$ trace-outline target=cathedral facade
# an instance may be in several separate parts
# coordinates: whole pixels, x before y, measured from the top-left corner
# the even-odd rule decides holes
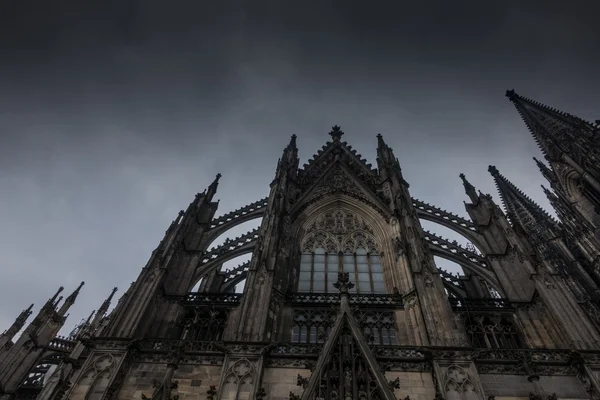
[[[343,140],[341,127],[333,126],[330,139],[309,162],[300,168],[295,135],[284,149],[267,197],[218,217],[216,197],[219,176],[175,219],[135,281],[108,313],[116,288],[97,310],[66,339],[57,335],[83,284],[62,301],[59,290],[26,326],[33,307],[26,309],[0,337],[0,399],[83,400],[125,399],[302,400],[403,400],[600,399],[600,127],[510,92],[506,92],[545,155],[545,161],[535,160],[550,186],[545,191],[559,218],[553,218],[491,165],[488,169],[496,183],[504,210],[489,195],[480,193],[462,175],[468,218],[464,218],[413,198],[396,157],[381,135],[377,135],[377,168],[373,167]],[[422,229],[421,219],[437,223],[465,237],[474,246],[466,248]],[[210,244],[231,227],[261,217],[260,227],[214,248]],[[460,264],[465,274],[457,276],[435,266],[434,255]],[[222,264],[245,254],[252,254],[249,261],[227,271]],[[243,293],[234,291],[244,281]]]

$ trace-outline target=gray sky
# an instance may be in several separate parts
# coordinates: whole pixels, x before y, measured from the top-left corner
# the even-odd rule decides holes
[[[490,163],[544,206],[548,206],[539,185],[545,183],[531,158],[540,155],[524,124],[504,94],[506,88],[590,120],[600,119],[598,1],[415,2],[379,1],[320,1],[284,2],[271,0],[206,2],[141,0],[29,1],[6,4],[0,18],[0,183],[2,190],[0,213],[0,331],[9,326],[18,312],[34,301],[37,309],[62,284],[69,293],[81,280],[87,281],[66,325],[71,326],[99,305],[113,286],[119,286],[119,296],[136,277],[172,219],[221,172],[223,176],[218,193],[221,214],[265,196],[278,159],[291,134],[297,134],[302,164],[329,139],[330,126],[339,124],[347,134],[343,138],[375,164],[376,133],[382,133],[399,158],[413,196],[464,216],[465,197],[458,174],[463,171],[477,188],[498,198],[487,168]],[[235,236],[259,224],[256,220],[232,232]],[[453,238],[444,228],[438,229],[440,235]]]

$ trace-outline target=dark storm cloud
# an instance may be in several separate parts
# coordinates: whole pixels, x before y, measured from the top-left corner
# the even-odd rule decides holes
[[[72,290],[81,279],[87,282],[68,324],[76,322],[101,302],[115,284],[123,291],[136,276],[171,220],[220,172],[224,174],[218,192],[221,213],[266,196],[278,157],[292,134],[297,134],[302,163],[325,143],[330,125],[340,124],[346,132],[345,139],[375,164],[375,134],[381,132],[399,157],[413,196],[463,215],[465,196],[457,174],[463,171],[478,189],[496,195],[486,166],[493,163],[511,180],[547,207],[539,185],[544,182],[530,158],[539,153],[514,108],[503,95],[507,88],[590,120],[599,118],[600,84],[597,73],[599,37],[596,27],[597,2],[446,2],[337,2],[221,1],[215,2],[138,0],[63,2],[22,1],[5,4],[0,23],[0,133],[0,182],[2,189],[0,245],[3,278],[0,282],[0,327],[6,326],[19,311],[34,300],[38,307],[61,284]]]

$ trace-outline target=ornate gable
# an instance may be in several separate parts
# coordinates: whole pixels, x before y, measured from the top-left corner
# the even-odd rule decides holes
[[[383,215],[386,208],[382,190],[378,188],[374,183],[370,185],[366,182],[362,180],[341,161],[337,160],[330,164],[326,170],[320,172],[321,174],[311,185],[299,190],[296,195],[295,202],[297,207],[303,207],[311,203],[316,200],[332,194],[345,194],[355,198],[359,198],[375,207]]]
[[[298,183],[304,189],[313,185],[315,181],[337,161],[342,163],[355,175],[368,186],[373,187],[378,183],[378,177],[377,170],[372,168],[370,164],[345,142],[340,141],[341,136],[344,134],[338,126],[334,126],[330,134],[334,140],[326,143],[303,167],[298,172]]]
[[[347,293],[354,286],[349,280],[348,273],[340,273],[338,281],[335,285],[341,292],[340,312],[326,341],[310,379],[306,382],[302,400],[347,399],[374,400],[396,400],[394,394],[369,347],[349,307]]]

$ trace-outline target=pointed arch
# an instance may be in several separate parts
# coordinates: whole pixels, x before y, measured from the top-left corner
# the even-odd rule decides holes
[[[452,261],[488,282],[496,290],[504,296],[503,289],[492,270],[488,270],[473,262],[459,255],[443,249],[430,243],[429,248],[434,256],[437,256]]]
[[[340,270],[350,273],[356,285],[352,290],[361,293],[383,293],[392,291],[393,287],[386,287],[384,274],[391,274],[391,261],[380,255],[392,251],[390,247],[390,226],[386,220],[376,209],[367,206],[360,200],[343,193],[336,193],[327,196],[319,201],[306,207],[293,223],[292,234],[293,254],[299,254],[300,258],[292,263],[297,267],[293,269],[293,274],[298,274],[297,290],[301,292],[335,292],[333,285]]]

